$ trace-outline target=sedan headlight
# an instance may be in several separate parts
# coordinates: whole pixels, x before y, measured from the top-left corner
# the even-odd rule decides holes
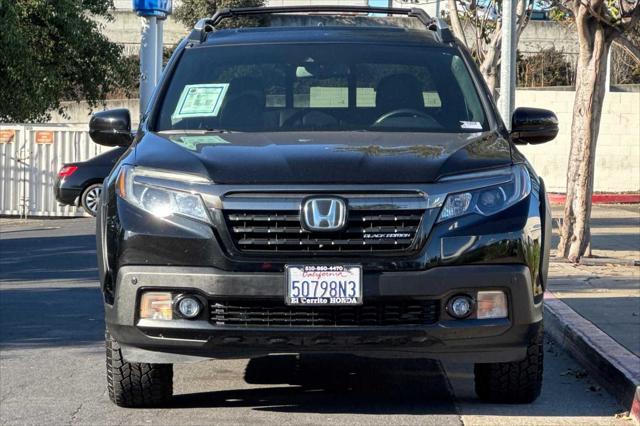
[[[487,216],[497,213],[513,205],[527,197],[531,190],[531,183],[530,176],[526,168],[522,165],[516,165],[511,168],[511,179],[507,182],[498,185],[477,189],[471,191],[449,194],[446,199],[443,206],[438,219],[439,222],[464,215],[470,213],[475,213]],[[462,180],[465,176],[455,177]]]
[[[117,193],[123,199],[135,206],[158,217],[166,217],[172,215],[180,215],[206,222],[210,222],[209,216],[201,196],[197,193],[174,189],[163,186],[162,182],[200,183],[209,181],[198,176],[181,174],[129,166],[123,166],[118,177]]]

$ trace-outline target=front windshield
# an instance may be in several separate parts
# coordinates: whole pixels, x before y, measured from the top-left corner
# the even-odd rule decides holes
[[[466,132],[477,132],[487,129],[486,116],[467,67],[454,49],[388,45],[306,43],[302,44],[275,44],[232,46],[208,46],[186,49],[178,65],[162,100],[155,126],[155,131],[206,130],[222,130],[242,132],[319,131]]]

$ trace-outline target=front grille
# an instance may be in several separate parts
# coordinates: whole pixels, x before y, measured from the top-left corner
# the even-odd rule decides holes
[[[365,326],[429,325],[437,322],[439,302],[435,300],[419,300],[372,303],[356,306],[287,306],[282,301],[264,300],[258,301],[236,300],[210,301],[210,322],[217,326],[270,327],[289,326],[312,327]]]
[[[368,209],[370,210],[350,210],[346,227],[338,232],[311,232],[304,229],[301,224],[299,212],[294,210],[268,211],[241,211],[233,210],[225,211],[225,216],[230,233],[237,248],[242,251],[269,252],[303,252],[344,253],[389,252],[406,251],[412,245],[420,225],[424,210],[398,210],[394,211]]]

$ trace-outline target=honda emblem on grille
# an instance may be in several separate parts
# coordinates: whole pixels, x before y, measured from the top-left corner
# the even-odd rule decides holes
[[[347,217],[347,207],[345,201],[339,198],[310,198],[304,202],[301,214],[301,221],[304,227],[310,231],[336,231],[341,229],[345,226]]]

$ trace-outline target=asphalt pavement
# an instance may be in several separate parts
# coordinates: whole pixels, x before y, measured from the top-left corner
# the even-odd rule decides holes
[[[229,361],[216,360],[175,366],[175,397],[170,407],[155,410],[118,408],[110,402],[106,393],[103,338],[104,328],[101,298],[97,283],[95,261],[94,223],[93,219],[33,220],[28,222],[0,219],[0,423],[5,424],[407,424],[435,425],[462,424],[630,424],[615,416],[623,410],[609,394],[598,386],[571,357],[550,340],[546,340],[544,389],[540,398],[531,405],[502,405],[480,403],[473,394],[472,366],[447,364],[426,360],[371,360],[343,357],[299,358],[285,355]]]

